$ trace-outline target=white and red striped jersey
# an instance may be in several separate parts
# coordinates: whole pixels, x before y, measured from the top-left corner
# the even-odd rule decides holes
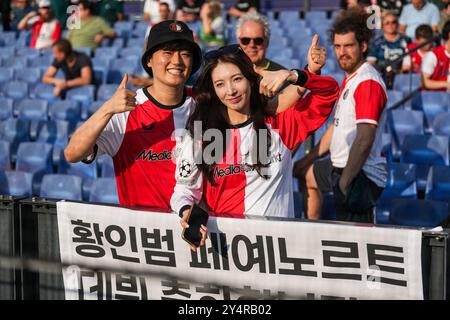
[[[31,48],[41,49],[50,47],[54,42],[60,39],[62,33],[62,29],[58,20],[53,18],[50,22],[45,22],[41,17],[35,22],[33,24],[32,35],[30,45]]]
[[[137,104],[135,110],[114,115],[96,141],[97,151],[86,160],[92,162],[96,155],[107,154],[113,157],[114,167],[120,204],[128,206],[143,206],[170,209],[170,200],[176,183],[174,174],[176,165],[173,152],[176,148],[176,140],[172,135],[181,134],[186,125],[187,119],[194,105],[194,101],[191,95],[190,89],[186,89],[182,102],[178,105],[172,106],[166,106],[159,104],[149,93],[146,88],[137,91]]]
[[[271,145],[269,151],[269,165],[263,173],[268,175],[268,179],[262,178],[252,166],[253,162],[250,155],[256,148],[254,144],[256,132],[251,121],[229,129],[231,138],[222,161],[216,164],[213,169],[213,175],[216,185],[212,185],[203,175],[196,164],[198,157],[195,152],[201,150],[198,145],[194,148],[195,140],[188,134],[184,137],[177,159],[177,169],[175,173],[177,182],[171,201],[172,209],[179,214],[185,207],[201,202],[209,212],[219,215],[231,215],[235,217],[241,217],[245,214],[284,217],[294,217],[292,182],[292,151],[312,133],[324,123],[330,114],[338,96],[338,86],[335,80],[329,77],[324,77],[308,74],[308,82],[303,86],[312,91],[294,106],[286,111],[273,116],[268,116],[265,120],[271,135]]]
[[[426,54],[423,59],[421,68],[423,73],[429,75],[431,80],[440,81],[445,81],[450,82],[450,76],[449,78],[450,70],[450,53],[446,49],[445,44],[434,49]],[[435,91],[447,91],[443,88],[432,90]]]
[[[384,121],[384,111],[387,100],[386,88],[381,76],[375,68],[370,64],[366,62],[352,74],[347,76],[342,83],[340,96],[335,110],[333,131],[330,148],[330,156],[333,166],[339,168],[344,168],[347,164],[348,159],[351,147],[356,137],[357,129],[357,124],[371,124],[377,126]],[[386,166],[386,159],[382,154],[382,150],[381,138],[382,130],[377,130],[377,134],[370,153],[362,169],[369,179],[376,183],[379,187],[384,187],[387,179]]]

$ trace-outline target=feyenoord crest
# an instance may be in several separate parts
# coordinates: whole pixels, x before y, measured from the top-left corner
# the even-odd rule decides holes
[[[175,22],[169,25],[169,29],[174,32],[181,32],[183,31],[182,26]]]
[[[179,173],[180,177],[185,178],[189,177],[191,175],[192,171],[192,165],[187,160],[183,159],[182,161],[181,159],[181,165],[179,169]]]
[[[343,99],[345,100],[347,98],[349,91],[349,89],[348,89],[344,92]]]

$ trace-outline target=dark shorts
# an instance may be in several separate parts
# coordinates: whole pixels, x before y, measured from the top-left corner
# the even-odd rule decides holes
[[[344,221],[363,222],[374,223],[374,208],[379,197],[384,189],[376,185],[373,181],[368,178],[362,170],[355,177],[350,186],[345,197],[339,189],[339,182],[343,169],[333,167],[330,158],[315,161],[313,168],[314,176],[319,189],[325,193],[330,192],[334,192],[334,201],[337,220]]]

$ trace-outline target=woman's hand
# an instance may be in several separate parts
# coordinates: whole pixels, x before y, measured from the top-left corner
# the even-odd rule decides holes
[[[262,78],[260,82],[260,93],[270,98],[276,95],[280,89],[281,89],[285,86],[286,82],[294,83],[297,79],[296,75],[291,71],[287,70],[269,71],[263,69],[254,65],[255,72],[259,74]]]
[[[206,241],[207,235],[208,230],[207,227],[202,224],[200,230],[201,236],[202,236],[199,247],[200,246],[204,246]],[[187,222],[189,209],[186,209],[183,213],[183,217],[180,221],[180,226],[181,224],[182,229],[189,228],[189,226]],[[191,250],[194,252],[196,252],[197,248],[195,245],[190,245]]]

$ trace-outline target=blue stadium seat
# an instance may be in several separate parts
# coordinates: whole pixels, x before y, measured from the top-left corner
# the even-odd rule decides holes
[[[402,147],[400,161],[404,163],[413,163],[417,164],[416,172],[417,176],[417,186],[419,190],[424,190],[426,187],[428,172],[431,165],[449,165],[449,138],[438,136],[416,135],[409,135],[405,137]]]
[[[392,110],[387,112],[386,124],[388,128],[388,132],[391,134],[392,140],[392,153],[394,158],[397,159],[401,156],[401,146],[403,142],[406,135],[413,134],[421,134],[424,132],[423,125],[423,113],[420,111],[398,110]]]
[[[54,164],[58,164],[60,160],[63,151],[68,142],[69,130],[69,122],[62,120],[54,121],[56,120],[50,120],[48,121],[40,121],[38,124],[36,141],[40,142],[44,142],[53,144],[53,152],[52,161]]]
[[[8,119],[12,117],[13,117],[13,100],[9,98],[0,98],[0,122]]]
[[[12,56],[6,59],[5,58],[3,64],[6,66],[11,67],[15,69],[20,69],[25,70],[27,67],[27,59],[26,57],[16,56]]]
[[[81,117],[86,120],[87,114],[87,109],[90,104],[94,101],[95,87],[94,85],[86,85],[88,86],[83,86],[75,88],[69,90],[66,95],[66,99],[69,100],[78,101],[81,105]]]
[[[417,198],[416,171],[416,167],[414,164],[394,163],[388,163],[388,177],[386,186],[380,198],[377,202],[376,211],[376,222],[379,224],[389,224],[389,214],[392,200],[396,198]]]
[[[141,57],[143,53],[142,50],[143,52],[142,46],[138,47],[128,47],[119,49],[119,57],[122,58],[127,58],[130,56],[137,57]]]
[[[93,52],[91,48],[87,47],[80,47],[73,49],[78,52],[86,54],[89,58],[90,57],[92,56],[92,52]]]
[[[46,100],[36,99],[25,99],[18,102],[16,110],[20,119],[39,120],[48,120],[48,103]]]
[[[115,84],[104,84],[100,86],[97,93],[97,99],[100,101],[104,100],[105,101],[109,99],[110,99],[117,89],[117,85]]]
[[[415,90],[416,89],[420,86],[421,78],[420,74],[398,74],[395,76],[394,85],[394,90],[403,92],[404,93],[408,93]],[[410,80],[411,82],[411,88],[410,85]]]
[[[391,210],[389,218],[390,223],[394,225],[401,225],[415,227],[437,227],[448,215],[448,204],[445,202],[427,200],[407,199],[394,199],[392,202]]]
[[[0,140],[0,171],[9,170],[11,167],[10,146],[10,144],[8,141],[4,140]]]
[[[433,131],[433,134],[437,135],[450,137],[450,112],[445,112],[437,115],[434,119],[432,131]]]
[[[12,161],[15,162],[16,160],[16,155],[18,147],[21,142],[29,141],[30,121],[22,119],[10,119],[3,122],[0,126],[0,138],[4,140],[9,141],[11,145],[11,149]]]
[[[432,166],[429,172],[426,191],[426,199],[450,202],[450,166]]]
[[[98,57],[96,57],[92,59],[92,60],[94,75],[95,80],[97,85],[100,84],[106,83],[108,70],[109,70],[110,60],[110,58]]]
[[[141,52],[145,42],[145,34],[146,30],[133,30],[133,35],[135,35],[135,37],[133,38],[128,38],[127,43],[127,48],[131,48],[136,47],[141,48]]]
[[[40,54],[39,50],[34,48],[28,47],[23,47],[19,49],[21,50],[16,50],[16,54],[19,56],[25,57],[29,60],[36,58],[40,56]]]
[[[107,76],[107,83],[114,83],[118,84],[122,81],[124,73],[133,74],[137,67],[137,61],[134,61],[126,59],[116,59],[111,62],[111,66]]]
[[[0,84],[3,84],[13,80],[14,74],[14,70],[13,68],[5,67],[0,67]]]
[[[53,92],[54,86],[49,84],[39,83],[33,88],[32,92],[31,97],[34,98],[47,100],[50,103],[54,102],[58,100],[58,97],[53,96]]]
[[[305,20],[310,24],[318,25],[320,24],[324,24],[327,20],[327,16],[326,11],[310,11],[305,13]]]
[[[29,172],[33,174],[33,194],[39,194],[40,186],[41,181],[43,176],[48,173],[52,173],[52,145],[50,144],[38,142],[22,142],[19,146],[17,153],[16,170],[21,171]]]
[[[423,111],[424,115],[424,127],[426,133],[432,133],[432,126],[435,116],[440,113],[449,111],[449,96],[447,92],[437,92],[423,91],[417,98],[412,101],[412,108],[415,110],[419,110]]]
[[[93,114],[103,105],[105,101],[94,101],[88,108],[88,117],[89,117]]]
[[[90,195],[90,202],[95,202],[117,204],[119,203],[116,182],[114,178],[100,178],[95,180],[92,187],[92,191]]]
[[[23,71],[16,70],[15,73],[15,80],[27,82],[30,85],[38,83],[41,79],[41,70],[38,68],[27,68],[25,72]]]
[[[0,46],[8,47],[13,45],[16,40],[16,32],[14,31],[2,31],[4,32],[0,33]]]
[[[86,164],[81,162],[73,163],[69,163],[62,158],[58,167],[58,173],[69,174],[78,176],[83,179],[83,187],[82,185],[83,192],[83,200],[87,201],[91,192],[92,184],[98,176],[97,170],[97,166],[96,161],[90,164]]]
[[[10,46],[12,47],[0,47],[0,58],[2,59],[6,59],[12,56],[14,56],[15,52],[15,51],[14,47]]]
[[[27,98],[28,94],[28,85],[26,82],[20,81],[9,81],[11,82],[4,83],[2,87],[3,96],[15,99],[22,99]]]
[[[83,200],[82,199],[82,180],[80,177],[72,175],[54,174],[48,174],[43,177],[41,186],[40,195],[42,197],[79,201]]]
[[[113,160],[109,155],[103,155],[98,159],[98,163],[100,166],[101,177],[115,177],[114,165]]]
[[[41,71],[42,75],[48,68],[51,65],[53,57],[50,55],[43,55],[45,56],[40,56],[31,60],[28,65],[32,68],[37,68]]]
[[[95,58],[100,58],[107,59],[110,61],[118,57],[119,48],[115,47],[99,47],[101,48],[97,48],[95,52]],[[93,65],[95,66],[94,62]]]
[[[133,22],[129,21],[117,21],[114,25],[114,29],[119,37],[123,38],[127,38],[130,37],[131,33],[131,32],[133,29]]]
[[[21,196],[30,196],[33,194],[32,189],[32,174],[27,172],[19,171],[0,171],[0,194],[4,195]]]
[[[71,132],[75,127],[76,123],[81,119],[81,107],[77,101],[69,100],[59,100],[49,106],[49,115],[50,119],[57,120],[64,120],[69,122]]]
[[[392,106],[403,99],[403,93],[399,91],[391,90],[389,90],[387,91],[388,95],[387,106],[388,108]]]
[[[416,135],[409,135],[405,137],[402,148],[401,162],[408,163],[412,163],[430,165],[449,165],[449,138],[440,136]]]
[[[115,38],[112,44],[112,47],[120,48],[124,47],[125,43],[125,42],[124,38]]]
[[[300,20],[300,15],[298,11],[294,11],[290,10],[292,11],[280,11],[279,14],[279,18],[280,24],[284,25],[282,26],[296,25]]]

